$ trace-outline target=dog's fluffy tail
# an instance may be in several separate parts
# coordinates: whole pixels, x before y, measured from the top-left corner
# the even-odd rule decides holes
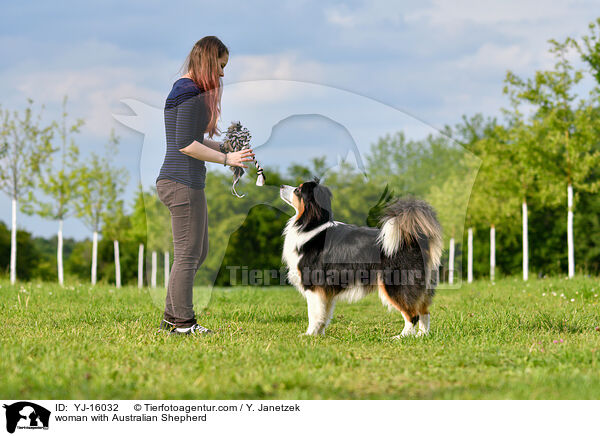
[[[424,256],[426,271],[438,270],[442,253],[442,230],[433,208],[424,201],[412,198],[404,198],[393,201],[386,207],[380,220],[381,228],[378,238],[385,256],[392,257],[403,247],[414,243],[419,243]],[[420,244],[422,240],[427,240],[427,244]]]

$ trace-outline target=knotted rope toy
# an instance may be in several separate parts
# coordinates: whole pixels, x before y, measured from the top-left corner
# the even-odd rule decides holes
[[[249,130],[242,126],[241,122],[232,122],[225,134],[225,139],[219,148],[222,153],[236,152],[249,148],[251,136]],[[245,197],[245,194],[241,195],[238,194],[235,189],[236,184],[245,172],[244,168],[231,166],[230,168],[233,173],[232,193],[239,198]],[[265,182],[264,172],[262,167],[257,163],[256,158],[252,158],[257,170],[257,177],[256,186],[263,186]]]

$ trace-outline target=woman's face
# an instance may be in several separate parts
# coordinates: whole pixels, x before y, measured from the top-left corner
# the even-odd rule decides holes
[[[228,57],[229,57],[228,53],[224,53],[221,57],[218,58],[218,62],[219,76],[222,77],[224,76],[224,69],[228,62]]]

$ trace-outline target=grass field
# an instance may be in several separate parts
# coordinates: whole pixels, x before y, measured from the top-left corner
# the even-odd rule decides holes
[[[569,281],[562,278],[537,280],[524,283],[519,279],[506,279],[495,283],[477,282],[457,290],[439,290],[432,308],[432,333],[426,338],[389,339],[403,329],[400,314],[386,311],[375,294],[356,304],[339,303],[326,337],[298,337],[307,325],[305,301],[291,288],[237,288],[214,291],[210,305],[199,316],[200,322],[218,333],[209,337],[171,337],[154,333],[162,315],[145,290],[79,285],[62,289],[53,284],[21,284],[14,287],[0,281],[1,326],[0,397],[7,399],[228,399],[232,398],[265,399],[600,399],[600,285],[597,279],[578,277]]]

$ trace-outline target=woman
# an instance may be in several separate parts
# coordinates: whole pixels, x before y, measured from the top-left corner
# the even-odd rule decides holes
[[[227,47],[215,36],[207,36],[197,42],[187,57],[183,69],[186,74],[176,81],[166,101],[164,112],[167,144],[165,159],[156,183],[158,197],[169,209],[171,215],[174,251],[174,261],[169,280],[163,321],[159,328],[174,334],[195,334],[210,333],[210,330],[197,324],[193,308],[193,283],[196,272],[205,259],[208,251],[207,203],[204,191],[206,170],[205,161],[246,168],[243,162],[251,161],[254,155],[251,149],[230,153],[221,153],[221,143],[203,137],[206,132],[210,138],[220,134],[217,124],[220,114],[221,82],[229,54]]]

